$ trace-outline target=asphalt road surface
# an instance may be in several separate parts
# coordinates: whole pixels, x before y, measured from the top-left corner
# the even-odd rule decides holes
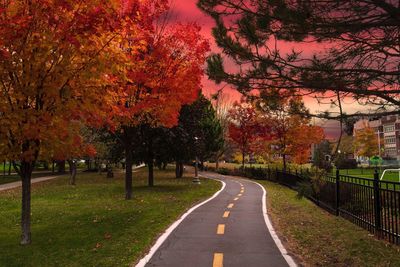
[[[270,234],[263,216],[262,205],[263,190],[260,186],[245,179],[223,176],[212,173],[202,173],[202,176],[220,179],[226,183],[225,189],[216,197],[193,211],[178,225],[152,256],[145,266],[174,267],[248,267],[269,266],[274,267],[289,266]],[[294,264],[289,258],[289,263]]]

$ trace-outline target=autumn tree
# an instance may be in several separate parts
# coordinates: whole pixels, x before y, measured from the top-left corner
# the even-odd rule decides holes
[[[363,156],[369,158],[375,155],[379,154],[378,143],[378,137],[373,128],[367,126],[364,128],[356,131],[353,145],[354,145],[355,154],[359,156]]]
[[[65,155],[75,155],[85,149],[80,136],[80,128],[83,123],[98,126],[104,123],[105,113],[109,111],[105,104],[112,73],[117,71],[119,63],[123,62],[126,58],[122,48],[126,49],[133,45],[140,47],[134,40],[126,40],[127,35],[136,36],[140,27],[152,13],[147,11],[151,5],[157,5],[157,1],[110,1],[90,0],[86,1],[58,0],[33,0],[27,1],[0,1],[0,95],[0,156],[12,160],[14,167],[22,179],[22,202],[21,225],[22,233],[21,244],[29,244],[31,240],[30,223],[31,175],[38,158],[60,158],[65,159]]]
[[[272,140],[266,143],[274,152],[280,154],[282,157],[283,169],[287,169],[287,161],[289,156],[295,163],[304,163],[308,161],[311,150],[311,145],[320,143],[324,136],[323,129],[318,126],[309,126],[310,118],[299,114],[306,114],[307,111],[300,97],[291,97],[288,95],[284,98],[277,91],[274,98],[270,95],[266,96],[262,94],[255,102],[257,109],[260,113],[259,115],[270,128],[272,136]]]
[[[398,26],[400,21],[398,1],[378,1],[362,0],[358,1],[338,0],[317,1],[313,0],[298,1],[286,0],[263,0],[259,1],[245,0],[198,0],[198,7],[215,20],[213,35],[225,58],[219,54],[212,55],[208,61],[208,76],[218,82],[226,82],[233,85],[246,95],[253,89],[268,91],[272,89],[279,89],[299,95],[311,95],[321,102],[328,98],[336,103],[342,98],[347,97],[362,105],[369,105],[372,113],[398,113],[400,103],[398,83],[400,72],[397,64],[400,53],[398,46],[399,35]],[[330,111],[316,115],[327,118],[337,118],[344,115]],[[355,112],[344,116],[358,115],[364,112]],[[229,62],[229,72],[224,65],[224,61]],[[308,49],[312,45],[312,50]],[[236,65],[236,69],[231,66]]]
[[[239,103],[235,102],[232,108],[229,112],[229,117],[230,121],[229,128],[229,137],[238,148],[242,155],[242,167],[244,170],[245,162],[245,156],[255,151],[260,144],[260,141],[268,137],[268,127],[259,120],[257,118],[257,114],[255,108],[249,103],[243,101]]]
[[[131,62],[125,66],[126,72],[126,77],[115,77],[117,88],[112,98],[113,110],[110,114],[110,119],[113,123],[116,131],[121,132],[121,141],[125,149],[126,165],[125,190],[125,199],[132,199],[132,171],[134,142],[136,128],[140,125],[151,128],[164,127],[170,128],[177,124],[181,106],[193,102],[196,98],[200,89],[200,84],[203,73],[203,65],[205,61],[205,54],[209,49],[208,43],[200,34],[200,27],[195,24],[164,25],[163,27],[155,27],[154,20],[152,25],[145,29],[142,33],[145,46],[137,53],[131,49],[125,51]],[[152,185],[152,166],[149,168],[149,185]],[[165,6],[160,15],[167,10],[169,6]],[[148,139],[146,144],[152,144],[153,140]],[[150,150],[148,156],[155,154]]]

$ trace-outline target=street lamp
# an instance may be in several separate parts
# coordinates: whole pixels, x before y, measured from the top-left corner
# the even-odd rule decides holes
[[[197,149],[197,145],[198,137],[194,137],[195,141],[195,175],[192,182],[196,184],[200,184],[200,180],[198,176],[198,162]]]

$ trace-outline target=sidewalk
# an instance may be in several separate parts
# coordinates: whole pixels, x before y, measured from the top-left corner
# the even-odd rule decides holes
[[[20,181],[16,181],[18,182],[13,182],[0,185],[0,192],[20,187],[22,186],[22,182]],[[65,175],[64,173],[63,175],[59,175],[43,177],[34,178],[31,180],[31,184],[37,183],[54,179]]]

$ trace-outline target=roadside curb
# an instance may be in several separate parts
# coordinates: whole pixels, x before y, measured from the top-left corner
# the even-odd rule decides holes
[[[260,184],[254,181],[248,180],[248,181],[258,185],[259,186],[260,186],[263,192],[262,201],[262,211],[264,219],[270,234],[276,245],[284,258],[290,267],[296,267],[297,265],[293,259],[291,255],[289,255],[286,249],[283,245],[274,228],[273,227],[271,222],[268,216],[266,202],[266,197],[267,193],[264,187]]]

